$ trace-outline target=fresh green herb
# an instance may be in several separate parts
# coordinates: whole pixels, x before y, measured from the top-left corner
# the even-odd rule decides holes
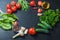
[[[60,21],[59,20],[60,13],[58,9],[54,10],[56,11],[50,9],[48,10],[43,12],[43,15],[38,18],[40,19],[38,20],[43,21],[52,26],[56,26],[54,25],[58,22],[56,21]]]
[[[22,10],[26,10],[25,11],[29,8],[29,3],[25,0],[18,0],[18,1],[22,6]]]
[[[41,32],[42,31],[46,33],[47,32],[48,33],[49,32],[48,29],[52,29],[52,26],[56,26],[54,25],[58,22],[56,21],[59,21],[60,13],[58,9],[54,10],[56,11],[50,9],[48,10],[43,12],[43,15],[39,17],[40,24],[39,22],[37,25],[42,28],[38,29],[36,29],[37,32]]]
[[[1,16],[0,20],[0,24],[1,28],[6,29],[4,30],[8,30],[11,29],[15,20],[18,19],[16,15],[12,14],[0,13],[0,18]]]

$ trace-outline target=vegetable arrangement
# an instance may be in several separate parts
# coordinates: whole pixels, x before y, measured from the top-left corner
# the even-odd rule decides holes
[[[25,0],[18,0],[18,2],[17,3],[15,1],[13,1],[12,2],[6,5],[7,11],[6,11],[7,13],[2,12],[0,9],[0,16],[1,18],[0,18],[0,27],[6,30],[8,30],[10,29],[13,28],[13,31],[18,33],[11,38],[15,38],[19,36],[23,36],[27,34],[34,35],[37,34],[37,31],[39,33],[39,32],[43,32],[43,33],[49,33],[49,29],[52,29],[53,26],[55,26],[56,23],[57,23],[57,21],[59,21],[59,17],[60,17],[60,11],[57,9],[56,10],[49,9],[50,5],[48,2],[46,2],[45,1],[43,2],[39,0],[38,2],[38,9],[37,12],[39,13],[37,14],[39,16],[39,23],[37,24],[39,28],[30,27],[32,28],[26,29],[25,27],[23,27],[22,26],[19,28],[19,24],[17,20],[18,20],[18,17],[15,14],[12,13],[17,11],[17,9],[21,9],[22,8],[22,10],[24,10],[24,11],[28,10],[28,8],[31,6],[31,7],[33,7],[34,11],[36,9],[36,3],[35,0],[31,0],[29,4],[28,1]],[[48,9],[49,10],[43,11],[43,9]],[[29,5],[31,5],[29,6]],[[13,27],[12,27],[13,26]]]
[[[32,8],[33,6],[34,11],[35,10],[38,8],[38,12],[37,10],[38,13],[37,16],[41,16],[43,11],[43,9],[49,9],[50,7],[50,3],[44,1],[38,0],[38,7],[37,6],[36,4],[37,4],[35,1],[36,0],[31,0],[29,4]]]
[[[30,27],[28,32],[30,35],[34,35],[38,32],[39,34],[40,32],[49,33],[49,31],[45,29],[40,28],[36,28],[32,27],[31,29]]]
[[[55,25],[59,20],[60,15],[60,11],[58,9],[54,10],[49,9],[45,11],[44,11],[42,16],[39,17],[40,23],[36,24],[41,28],[46,30],[51,29],[53,29],[51,28],[55,26]]]

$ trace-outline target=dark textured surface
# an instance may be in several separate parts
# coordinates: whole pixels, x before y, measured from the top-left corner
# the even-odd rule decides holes
[[[9,31],[4,31],[4,30],[0,28],[0,40],[60,40],[60,21],[57,25],[56,23],[56,28],[55,26],[51,32],[50,30],[50,34],[45,34],[39,33],[34,36],[27,35],[24,37],[19,37],[15,39],[12,39],[12,36],[16,34],[11,30]],[[19,21],[18,19],[20,26],[23,26],[27,28],[32,27],[32,26],[37,27],[36,25],[38,22],[38,16],[35,14],[37,14],[37,10],[32,10],[31,7],[28,11],[24,11],[18,10],[15,14],[19,17]],[[50,2],[51,6],[52,7],[50,8],[55,10],[56,8],[60,9],[60,1],[58,0],[43,0],[49,2]],[[0,0],[0,9],[5,12],[6,12],[6,7],[5,9],[6,4],[11,2],[13,0]],[[29,1],[30,1],[31,0],[29,0]]]

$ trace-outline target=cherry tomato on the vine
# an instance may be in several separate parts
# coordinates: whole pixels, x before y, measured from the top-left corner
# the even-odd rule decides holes
[[[7,9],[7,13],[10,14],[12,13],[12,10],[11,9]]]
[[[17,9],[20,9],[21,8],[21,4],[19,3],[16,4]]]
[[[12,6],[16,6],[16,2],[14,1],[12,1],[11,4]]]
[[[17,9],[17,7],[16,6],[12,6],[11,8],[14,13]]]
[[[40,8],[38,9],[38,13],[42,13],[43,10]]]
[[[38,6],[42,6],[42,1],[38,1]]]
[[[11,7],[10,3],[9,5],[8,3],[6,6],[7,9],[10,9]]]
[[[36,6],[36,2],[34,1],[30,1],[30,6]]]

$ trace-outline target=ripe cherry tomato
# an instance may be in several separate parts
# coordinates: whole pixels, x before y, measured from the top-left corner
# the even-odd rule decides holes
[[[12,10],[11,9],[7,9],[7,13],[10,14],[12,13]]]
[[[11,7],[10,3],[9,5],[8,3],[6,6],[7,9],[10,9]]]
[[[36,6],[36,2],[35,1],[31,1],[30,4],[30,6]]]
[[[38,1],[38,6],[42,6],[42,1]]]
[[[38,9],[38,13],[42,13],[43,10],[40,8]]]
[[[20,9],[21,8],[21,4],[19,3],[16,4],[17,9]]]
[[[35,28],[30,28],[29,31],[30,36],[31,35],[35,35],[36,33],[36,32]]]
[[[14,13],[17,9],[17,7],[16,6],[12,6],[11,8]]]
[[[16,2],[14,1],[12,1],[11,4],[12,6],[16,6]]]

